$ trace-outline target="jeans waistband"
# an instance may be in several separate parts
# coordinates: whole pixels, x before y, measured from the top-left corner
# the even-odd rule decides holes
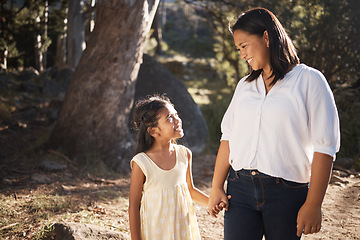
[[[237,171],[233,170],[232,166],[231,169],[238,178],[239,175],[251,177],[264,178],[277,178],[260,172],[256,169],[252,169],[250,170],[246,169],[242,169]]]

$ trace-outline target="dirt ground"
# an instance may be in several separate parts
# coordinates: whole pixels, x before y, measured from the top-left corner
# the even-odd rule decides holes
[[[58,172],[49,172],[38,167],[33,156],[14,155],[12,158],[2,159],[0,163],[1,174],[0,195],[0,239],[38,239],[53,222],[78,222],[89,223],[105,227],[122,233],[125,240],[129,235],[129,229],[127,208],[128,208],[129,177],[117,177],[99,178],[73,166],[68,162],[68,169]],[[320,233],[306,236],[302,239],[360,239],[360,175],[355,173],[345,176],[342,172],[342,176],[334,176],[333,180],[328,189],[323,206],[323,226]],[[195,204],[198,221],[201,233],[203,239],[216,240],[223,239],[223,213],[217,218],[213,218],[208,215],[206,207]],[[211,182],[215,160],[215,155],[204,155],[194,157],[193,171],[195,186],[210,194]],[[25,138],[21,139],[11,147],[8,143],[9,138],[4,139],[4,135],[0,135],[1,144],[9,150],[15,150],[17,146],[30,140]],[[46,153],[42,158],[48,158],[56,153]],[[340,175],[341,172],[334,171],[334,175]]]

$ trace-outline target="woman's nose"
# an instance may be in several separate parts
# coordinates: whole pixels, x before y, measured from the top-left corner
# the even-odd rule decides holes
[[[240,58],[245,59],[246,56],[245,51],[243,51],[239,50],[240,54]]]

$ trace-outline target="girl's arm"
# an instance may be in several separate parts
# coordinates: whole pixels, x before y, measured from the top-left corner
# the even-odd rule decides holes
[[[192,200],[205,206],[207,206],[209,197],[203,192],[194,186],[193,182],[192,173],[191,168],[192,170],[192,155],[190,150],[188,149],[186,149],[188,158],[188,166],[187,170],[186,179],[189,191],[192,198]]]
[[[297,235],[301,236],[302,233],[306,234],[319,232],[321,227],[321,207],[325,194],[329,181],[332,169],[333,157],[329,155],[317,152],[315,152],[311,168],[311,176],[309,188],[307,197],[305,202],[298,212],[297,223]]]
[[[230,167],[229,160],[230,149],[229,146],[229,141],[222,140],[218,151],[214,172],[212,183],[212,187],[209,200],[208,208],[210,215],[214,217],[224,208],[228,211],[228,204],[229,206],[228,200],[230,197],[225,194],[224,188],[224,184]]]
[[[130,225],[131,239],[134,240],[139,240],[141,239],[140,228],[141,224],[140,219],[140,206],[142,195],[143,184],[145,181],[145,176],[142,171],[140,167],[134,162],[132,167],[130,184],[129,199],[129,217]]]

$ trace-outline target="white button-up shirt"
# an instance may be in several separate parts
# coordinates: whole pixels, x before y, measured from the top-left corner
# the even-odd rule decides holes
[[[332,92],[323,74],[317,70],[302,64],[296,66],[274,85],[267,94],[261,74],[256,80],[249,82],[245,81],[245,77],[239,81],[230,104],[223,118],[221,125],[222,135],[221,140],[229,140],[230,152],[229,161],[234,170],[247,169],[257,169],[261,172],[275,177],[279,177],[292,181],[304,183],[309,182],[310,176],[311,164],[314,152],[318,152],[330,155],[334,157],[340,146],[340,131],[338,114]]]

